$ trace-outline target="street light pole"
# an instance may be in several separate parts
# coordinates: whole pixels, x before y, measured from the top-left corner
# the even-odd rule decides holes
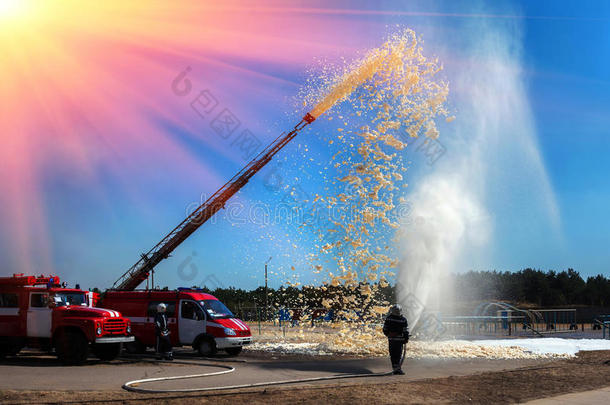
[[[272,255],[265,263],[265,290],[264,288],[265,296],[265,320],[267,320],[268,316],[268,273],[267,266],[270,261],[271,261],[272,257]]]

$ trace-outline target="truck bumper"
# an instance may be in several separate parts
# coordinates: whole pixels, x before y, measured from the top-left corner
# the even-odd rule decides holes
[[[223,349],[236,347],[240,347],[252,343],[252,337],[227,337],[225,338],[215,338],[216,346],[219,349]]]
[[[135,338],[134,336],[121,336],[117,337],[104,337],[96,338],[95,342],[96,344],[115,343],[121,343],[132,342],[136,339]]]

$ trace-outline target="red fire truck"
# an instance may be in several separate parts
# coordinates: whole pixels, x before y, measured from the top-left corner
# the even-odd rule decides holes
[[[250,328],[242,321],[236,318],[232,313],[223,303],[213,296],[194,289],[181,288],[174,291],[151,290],[137,291],[116,291],[110,290],[105,293],[103,300],[103,305],[119,311],[131,320],[133,331],[136,341],[132,344],[127,345],[128,350],[136,352],[143,352],[148,347],[154,347],[156,339],[154,321],[158,303],[164,303],[168,306],[166,312],[168,319],[172,346],[191,346],[203,356],[213,355],[217,350],[224,350],[231,355],[238,355],[241,351],[243,346],[251,343],[252,339]]]
[[[134,341],[131,331],[130,321],[114,310],[93,307],[94,294],[77,288],[63,288],[57,276],[39,277],[16,274],[11,277],[0,277],[0,357],[17,354],[24,346],[41,348],[49,351],[54,349],[59,359],[65,364],[81,364],[87,359],[89,348],[101,360],[112,360],[120,354],[122,343]]]

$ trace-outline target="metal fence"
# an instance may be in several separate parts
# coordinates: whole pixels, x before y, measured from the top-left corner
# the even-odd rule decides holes
[[[547,333],[568,332],[578,330],[578,326],[576,322],[576,309],[538,309],[532,310],[537,316],[537,321],[531,323],[531,327],[541,333]]]
[[[442,317],[440,318],[446,330],[446,334],[453,336],[470,336],[503,335],[510,336],[515,334],[515,333],[523,323],[524,316],[514,316],[510,317],[505,315],[503,316],[464,316]]]
[[[576,331],[585,329],[585,324],[577,325],[576,309],[570,308],[548,309],[521,309],[501,302],[499,303],[485,303],[480,305],[472,316],[443,316],[436,314],[435,318],[438,324],[436,329],[442,329],[442,336],[542,336],[550,334]],[[337,321],[346,320],[346,312],[330,310],[326,308],[304,308],[298,307],[270,308],[256,307],[239,307],[234,312],[237,317],[247,322],[258,324],[259,332],[262,326],[267,327],[273,326],[283,328],[317,326],[331,323]],[[610,337],[610,314],[598,317],[592,328],[603,329],[603,338]],[[366,319],[367,324],[383,323],[383,315],[379,315],[379,319]],[[360,313],[356,310],[351,314],[355,320],[359,319]]]

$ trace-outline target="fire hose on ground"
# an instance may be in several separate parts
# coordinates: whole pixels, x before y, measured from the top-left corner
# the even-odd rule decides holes
[[[203,387],[191,388],[169,389],[150,389],[138,387],[139,385],[157,382],[182,380],[208,377],[226,374],[234,372],[236,368],[231,366],[219,364],[187,362],[178,360],[172,361],[144,360],[144,361],[178,364],[195,365],[205,367],[213,367],[225,369],[220,371],[180,376],[160,377],[143,379],[130,381],[123,384],[122,388],[128,391],[143,393],[167,393],[190,392],[198,392],[219,391],[262,387],[331,380],[348,379],[368,377],[379,377],[392,375],[393,371],[381,373],[357,374],[346,374],[306,378],[244,384],[216,387]],[[406,353],[406,343],[403,347],[403,351],[400,363],[401,368],[404,361]]]

